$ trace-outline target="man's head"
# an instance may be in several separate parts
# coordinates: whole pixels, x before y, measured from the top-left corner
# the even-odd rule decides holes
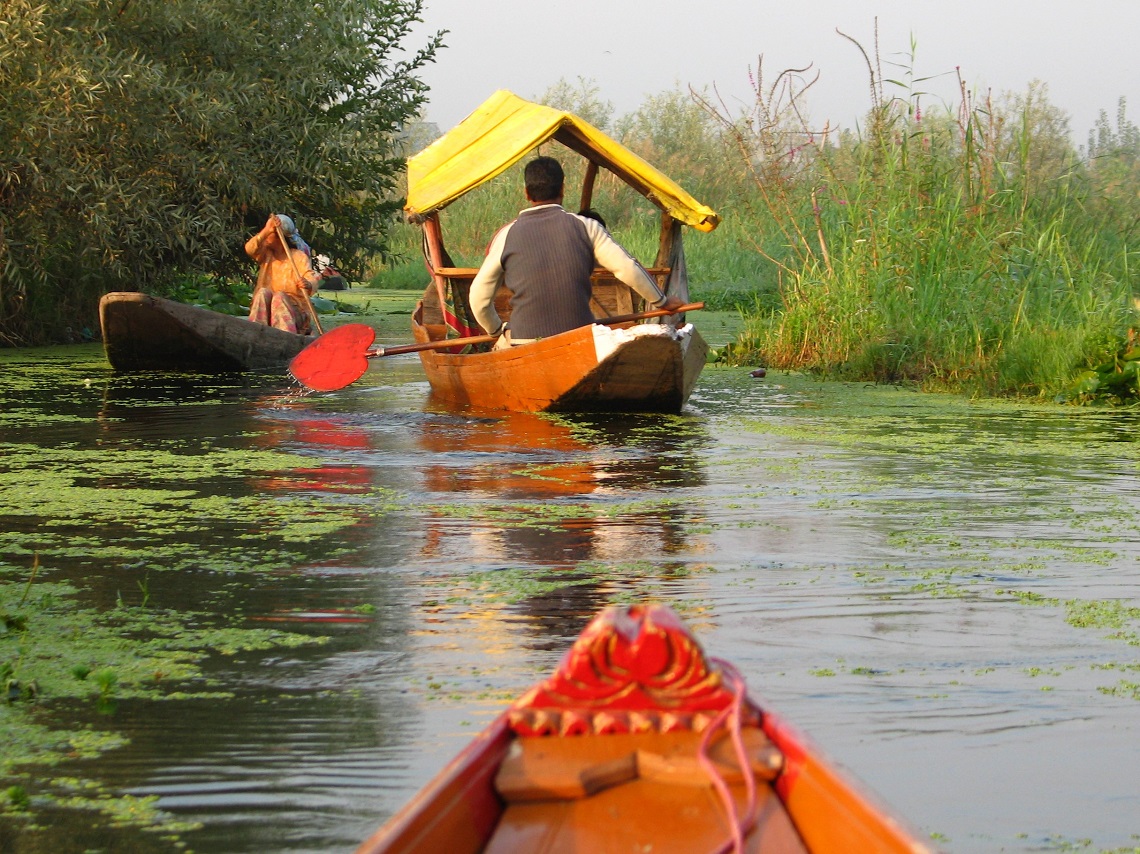
[[[529,201],[534,204],[561,202],[563,196],[564,180],[563,170],[559,162],[552,157],[540,156],[527,163],[524,173],[526,196]]]

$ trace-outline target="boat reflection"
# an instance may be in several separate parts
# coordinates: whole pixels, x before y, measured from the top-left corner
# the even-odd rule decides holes
[[[424,489],[436,499],[424,546],[425,556],[463,555],[473,563],[532,563],[547,567],[569,568],[585,561],[633,561],[679,548],[690,511],[674,499],[673,489],[701,485],[705,477],[691,450],[705,438],[698,422],[650,417],[596,417],[588,419],[526,413],[510,413],[491,418],[439,420],[425,426],[419,440],[428,461],[422,472]]]

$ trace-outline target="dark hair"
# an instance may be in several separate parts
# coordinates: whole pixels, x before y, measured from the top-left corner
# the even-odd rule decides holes
[[[559,162],[552,157],[540,156],[527,163],[524,172],[525,185],[528,198],[535,202],[543,202],[555,200],[562,195],[564,183],[564,172]]]
[[[579,211],[577,215],[595,220],[605,228],[607,227],[604,219],[597,211],[591,208],[586,208]]]

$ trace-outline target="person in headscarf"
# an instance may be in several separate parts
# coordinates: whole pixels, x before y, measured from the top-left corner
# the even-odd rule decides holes
[[[253,294],[249,317],[251,321],[273,326],[293,333],[308,334],[312,332],[310,299],[317,289],[320,277],[312,267],[309,247],[301,237],[292,219],[284,214],[271,214],[262,229],[246,242],[245,251],[259,266],[258,277]]]

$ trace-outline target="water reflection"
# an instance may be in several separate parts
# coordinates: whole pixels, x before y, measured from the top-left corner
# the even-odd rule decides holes
[[[423,485],[435,501],[448,503],[447,511],[431,513],[423,553],[427,557],[467,555],[474,562],[507,565],[532,562],[552,569],[572,568],[584,561],[617,561],[637,559],[648,549],[679,549],[689,510],[682,505],[657,503],[646,497],[645,510],[628,507],[632,495],[649,496],[669,488],[699,486],[705,481],[695,450],[707,438],[698,423],[677,419],[578,419],[513,412],[497,418],[439,419],[425,425],[418,439],[424,455]],[[474,524],[455,524],[454,502],[464,502],[478,516],[477,502],[492,503],[497,511],[492,520]]]
[[[313,490],[349,494],[362,494],[374,484],[373,471],[360,460],[374,447],[370,434],[354,424],[326,416],[306,416],[301,417],[268,419],[256,439],[257,446],[274,449],[301,451],[314,456],[314,465],[290,469],[270,477],[255,479],[252,483],[255,489],[272,490]]]
[[[41,471],[65,485],[98,486],[84,517],[36,515],[17,494],[0,518],[9,533],[0,562],[22,566],[36,547],[52,580],[71,581],[86,605],[110,612],[148,570],[151,607],[192,611],[203,624],[283,629],[328,638],[322,646],[255,650],[210,658],[206,676],[231,697],[185,704],[123,698],[114,717],[96,716],[93,705],[42,699],[40,721],[120,732],[132,743],[97,760],[70,760],[51,776],[98,779],[118,794],[158,794],[160,808],[205,827],[182,836],[198,852],[347,850],[404,801],[510,699],[554,665],[568,641],[603,600],[653,596],[679,605],[709,651],[738,663],[753,686],[918,826],[948,836],[950,851],[1030,850],[1088,837],[1099,847],[1128,846],[1140,805],[1136,683],[1140,596],[1136,415],[989,404],[776,376],[759,383],[716,368],[705,372],[686,416],[573,418],[434,409],[416,362],[378,359],[365,380],[343,393],[304,397],[267,378],[108,378],[96,362],[60,361],[49,378],[24,365],[5,388],[3,474]],[[36,837],[0,816],[0,848],[22,851],[169,850],[167,842],[93,814],[57,810]],[[134,503],[102,504],[114,487]],[[281,509],[272,526],[249,513]]]

